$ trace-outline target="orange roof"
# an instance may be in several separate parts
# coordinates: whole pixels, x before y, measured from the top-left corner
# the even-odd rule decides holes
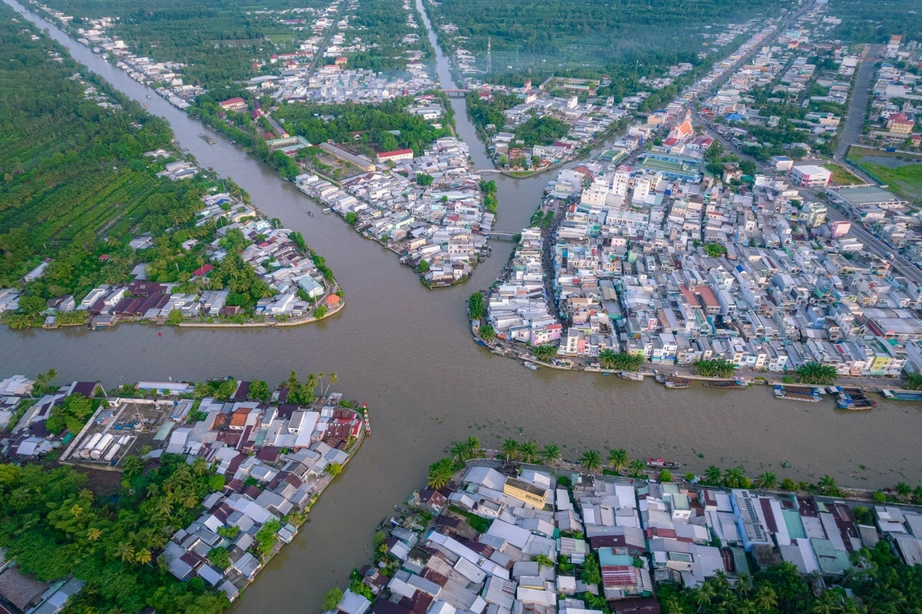
[[[328,306],[332,306],[340,304],[340,296],[333,294],[331,294],[326,297],[325,301]]]

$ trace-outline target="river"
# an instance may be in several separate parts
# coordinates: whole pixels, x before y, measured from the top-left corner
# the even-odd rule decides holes
[[[351,569],[369,561],[373,527],[424,481],[426,469],[451,441],[477,435],[485,446],[496,448],[506,436],[560,444],[565,458],[575,459],[587,448],[625,447],[634,457],[660,456],[686,463],[693,470],[743,464],[751,476],[766,470],[811,482],[828,472],[842,484],[867,488],[905,482],[922,484],[922,468],[914,456],[922,426],[922,414],[911,405],[883,402],[872,412],[836,411],[829,401],[814,404],[774,401],[765,387],[740,392],[702,389],[679,391],[589,374],[525,369],[517,362],[490,354],[473,343],[465,315],[465,296],[493,283],[513,245],[496,241],[493,256],[477,267],[470,282],[455,288],[432,291],[423,287],[414,273],[378,244],[361,238],[336,216],[319,214],[319,208],[271,170],[215,134],[217,143],[211,147],[196,135],[209,131],[48,23],[30,14],[29,18],[70,49],[72,55],[129,96],[150,106],[150,111],[169,120],[180,144],[191,151],[200,163],[237,182],[264,213],[303,233],[309,244],[327,259],[347,295],[343,313],[316,324],[294,328],[227,331],[122,326],[106,332],[0,329],[0,374],[34,374],[54,366],[61,380],[100,379],[108,386],[145,379],[199,379],[232,375],[278,383],[290,372],[338,372],[340,390],[369,404],[375,433],[317,504],[297,539],[272,561],[233,608],[242,614],[270,611],[314,611],[327,587],[344,584]],[[499,230],[519,231],[537,207],[547,176],[528,179],[499,178]],[[459,100],[453,102],[460,134],[467,140],[478,169],[489,163]],[[439,75],[448,75],[447,60],[439,53]]]

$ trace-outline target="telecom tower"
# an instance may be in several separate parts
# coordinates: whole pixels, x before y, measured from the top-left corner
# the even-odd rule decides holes
[[[486,61],[486,74],[490,74],[492,70],[491,51],[491,37],[488,37],[488,43]]]

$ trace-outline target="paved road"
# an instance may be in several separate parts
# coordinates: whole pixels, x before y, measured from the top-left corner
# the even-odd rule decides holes
[[[849,218],[840,211],[829,206],[827,210],[827,217],[832,221],[847,220],[853,222],[849,234],[863,243],[867,250],[886,259],[888,253],[896,254],[896,249],[888,246],[869,232],[858,222]],[[922,284],[922,271],[906,258],[897,254],[892,262],[893,269],[907,278],[918,284]]]
[[[869,45],[860,62],[852,93],[845,126],[840,136],[839,144],[834,156],[835,160],[844,160],[850,146],[856,142],[861,134],[866,114],[868,99],[874,72],[875,64],[882,46],[879,44]]]

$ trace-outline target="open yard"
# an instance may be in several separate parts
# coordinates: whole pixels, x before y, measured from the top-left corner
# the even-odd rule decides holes
[[[862,148],[852,147],[848,155],[849,159],[882,183],[888,186],[889,190],[902,197],[918,205],[922,204],[922,156]]]
[[[832,183],[838,186],[860,185],[864,183],[861,179],[844,167],[837,164],[825,164],[823,167],[832,172]]]

